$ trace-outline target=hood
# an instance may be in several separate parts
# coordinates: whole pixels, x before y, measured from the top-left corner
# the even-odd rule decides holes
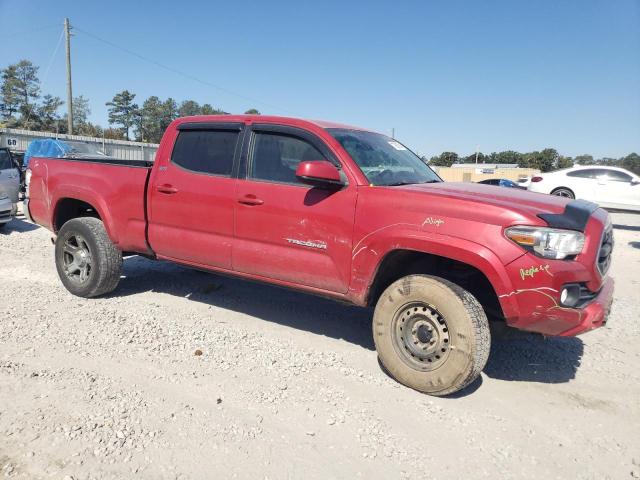
[[[565,198],[519,189],[472,183],[458,182],[442,182],[437,183],[409,185],[397,187],[389,187],[413,194],[427,195],[432,198],[437,196],[440,208],[448,211],[451,216],[467,216],[471,213],[478,218],[488,223],[504,225],[511,224],[531,224],[546,225],[544,221],[536,215],[541,214],[561,214],[569,200]]]

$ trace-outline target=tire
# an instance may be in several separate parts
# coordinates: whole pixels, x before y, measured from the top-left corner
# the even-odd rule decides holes
[[[575,199],[575,195],[571,189],[564,187],[554,189],[551,193],[551,195],[560,196],[565,198],[574,199]]]
[[[373,321],[374,340],[380,361],[389,374],[402,384],[419,391],[437,396],[447,395],[463,389],[477,378],[487,362],[490,349],[490,332],[486,315],[480,303],[467,291],[452,282],[438,277],[423,275],[411,275],[402,278],[390,285],[380,296],[375,309]]]
[[[63,284],[70,293],[77,296],[87,298],[103,295],[114,290],[119,283],[122,266],[122,253],[111,241],[101,220],[90,217],[74,218],[65,223],[58,233],[55,244],[55,258],[58,274]]]

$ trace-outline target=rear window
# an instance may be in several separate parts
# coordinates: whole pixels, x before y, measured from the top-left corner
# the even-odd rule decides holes
[[[192,131],[186,130],[180,132],[176,141],[172,155],[172,162],[186,169],[196,172],[224,176],[230,176],[232,172],[234,156],[239,136],[239,131],[210,130],[196,130]]]

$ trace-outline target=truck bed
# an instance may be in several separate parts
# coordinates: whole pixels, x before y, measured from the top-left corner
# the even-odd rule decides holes
[[[89,157],[59,158],[43,158],[33,157],[29,164],[30,170],[40,172],[34,176],[29,188],[29,211],[34,221],[56,232],[64,222],[67,216],[73,214],[78,207],[78,200],[94,206],[114,242],[121,250],[142,253],[151,253],[146,240],[146,189],[153,162],[147,161]],[[50,205],[57,205],[61,199],[65,199],[54,212],[50,212]]]

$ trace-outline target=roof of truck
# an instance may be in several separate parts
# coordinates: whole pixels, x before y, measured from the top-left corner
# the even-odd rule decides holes
[[[176,120],[180,123],[187,122],[241,122],[280,123],[293,126],[304,126],[304,124],[312,124],[323,129],[336,128],[352,130],[366,131],[368,129],[329,121],[304,119],[292,117],[264,115],[228,115],[203,115],[187,117],[182,117]]]

